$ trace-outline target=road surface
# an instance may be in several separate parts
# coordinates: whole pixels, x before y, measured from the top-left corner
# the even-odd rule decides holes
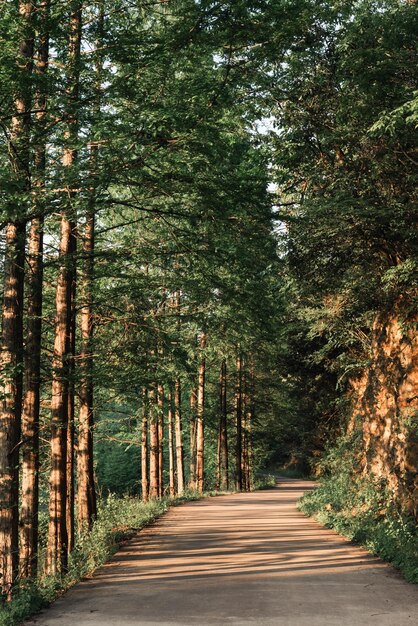
[[[187,626],[224,625],[289,626],[416,626],[418,622],[418,588],[405,582],[395,570],[297,511],[295,502],[312,483],[287,479],[280,482],[277,488],[248,494],[238,494],[209,498],[172,509],[154,525],[140,533],[120,550],[108,564],[98,570],[94,577],[78,584],[52,606],[27,623],[38,626]]]

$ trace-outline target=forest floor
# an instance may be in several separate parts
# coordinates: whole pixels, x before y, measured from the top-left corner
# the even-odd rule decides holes
[[[395,569],[299,512],[296,507],[297,499],[314,485],[304,480],[280,479],[277,488],[257,492],[208,498],[173,508],[157,522],[128,541],[109,563],[98,569],[92,578],[84,580],[47,609],[25,623],[38,626],[96,626],[207,625],[220,624],[268,626],[370,626],[411,626],[418,623],[418,587],[406,583]]]

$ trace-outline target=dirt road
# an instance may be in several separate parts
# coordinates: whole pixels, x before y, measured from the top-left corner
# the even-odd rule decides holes
[[[287,480],[280,482],[278,488],[260,492],[210,498],[173,509],[153,527],[142,532],[115,555],[114,559],[99,570],[94,577],[76,586],[50,608],[28,623],[39,626],[112,626],[191,625],[202,626],[214,624],[272,626],[410,626],[418,624],[418,588],[406,583],[395,570],[307,518],[296,510],[296,501],[311,483]]]

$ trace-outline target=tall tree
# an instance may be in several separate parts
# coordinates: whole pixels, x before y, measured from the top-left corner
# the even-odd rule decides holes
[[[44,197],[46,169],[46,108],[48,95],[45,80],[49,57],[49,24],[50,0],[43,0],[38,7],[39,32],[35,55],[35,75],[38,80],[34,99],[35,111],[35,133],[32,175],[33,203],[33,211],[36,216],[32,218],[29,234],[27,269],[27,320],[25,362],[25,379],[22,415],[22,462],[21,466],[22,498],[20,525],[20,573],[22,577],[35,577],[37,572],[39,478],[39,431],[41,368],[42,298],[43,266],[43,237],[45,205]]]
[[[196,487],[199,492],[203,492],[204,488],[204,419],[205,397],[206,359],[203,352],[205,349],[207,341],[207,336],[205,332],[202,332],[199,346],[201,351],[198,378],[197,404],[196,421]]]
[[[178,495],[182,495],[184,490],[184,461],[183,452],[182,431],[181,408],[181,381],[177,378],[174,388],[174,405],[175,427],[176,453],[177,483],[177,491]]]
[[[219,386],[219,407],[220,413],[219,420],[218,443],[218,484],[220,489],[227,490],[229,486],[228,465],[228,444],[227,421],[227,368],[226,359],[223,359],[221,364]]]
[[[60,262],[56,292],[56,309],[51,408],[52,413],[51,428],[51,462],[48,541],[46,560],[46,571],[50,574],[56,574],[66,570],[68,555],[68,541],[66,512],[67,504],[67,440],[69,393],[69,360],[71,356],[70,336],[71,332],[72,303],[76,239],[75,230],[76,226],[74,200],[75,194],[75,167],[77,154],[79,91],[81,36],[82,2],[78,0],[73,0],[70,6],[66,100],[67,108],[67,117],[64,135],[65,146],[62,163],[67,185],[66,195],[62,201],[66,205],[61,211],[60,248],[59,252]]]
[[[243,410],[242,395],[242,378],[243,374],[242,369],[242,355],[239,353],[236,359],[236,375],[235,398],[236,436],[236,447],[235,452],[236,470],[235,474],[236,482],[236,489],[241,492],[243,487],[242,462],[242,414]]]
[[[17,95],[15,99],[8,144],[12,177],[20,194],[21,205],[12,207],[8,211],[11,218],[6,227],[6,246],[4,272],[3,318],[1,361],[2,378],[1,383],[0,446],[0,559],[2,576],[1,586],[6,597],[10,597],[18,571],[19,465],[19,445],[21,429],[22,375],[23,345],[23,298],[25,235],[25,214],[28,210],[27,203],[31,188],[30,163],[30,129],[32,97],[31,88],[31,76],[33,65],[34,30],[33,19],[33,4],[20,0],[18,17],[20,42],[17,53],[18,75]]]

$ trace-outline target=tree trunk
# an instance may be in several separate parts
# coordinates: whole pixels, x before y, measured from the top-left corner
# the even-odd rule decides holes
[[[149,403],[150,425],[150,477],[149,494],[150,498],[158,498],[159,494],[159,456],[158,433],[158,413],[156,403],[156,399],[155,388],[151,388],[149,392]]]
[[[80,401],[78,425],[78,450],[77,461],[78,487],[77,492],[78,514],[78,525],[79,533],[86,529],[90,529],[97,514],[96,495],[94,475],[93,442],[94,418],[93,342],[94,328],[93,293],[94,279],[95,220],[97,188],[97,176],[99,149],[97,141],[92,141],[90,145],[90,172],[92,190],[89,197],[89,208],[87,213],[83,239],[83,252],[84,260],[83,271],[81,275],[81,297],[82,301],[81,316],[80,388],[79,393]],[[101,50],[103,46],[104,30],[104,2],[101,0],[99,8],[97,47],[99,51],[95,66],[96,74],[96,93],[94,109],[96,115],[100,116],[102,93],[101,81],[103,68],[103,56]]]
[[[149,493],[148,463],[148,391],[144,387],[142,394],[142,416],[141,449],[141,482],[142,498],[144,501],[148,501]]]
[[[19,445],[21,433],[22,400],[23,330],[23,306],[25,239],[24,206],[19,205],[6,228],[6,240],[4,274],[2,344],[0,361],[2,374],[1,386],[0,439],[0,555],[1,587],[5,598],[10,599],[18,571],[19,560],[18,547],[19,501]],[[29,194],[31,189],[30,159],[31,85],[30,77],[33,63],[33,4],[19,0],[19,10],[22,39],[17,53],[18,77],[18,93],[15,103],[15,110],[11,123],[9,149],[11,169],[11,178],[23,195]]]
[[[96,500],[93,458],[93,428],[94,424],[93,403],[93,355],[92,351],[93,329],[94,234],[95,224],[94,211],[92,207],[87,216],[83,240],[84,265],[80,283],[82,300],[81,319],[80,386],[79,391],[80,405],[79,409],[78,432],[77,474],[78,484],[77,495],[78,513],[78,527],[79,533],[90,528],[96,516]]]
[[[218,483],[219,487],[223,490],[228,490],[229,486],[228,467],[228,449],[227,426],[227,371],[226,360],[224,359],[221,364],[220,381],[220,409],[218,457],[218,472],[219,476]]]
[[[71,275],[69,279],[71,282],[70,291],[70,321],[68,365],[68,415],[67,438],[66,486],[67,490],[66,516],[67,538],[68,543],[67,547],[69,555],[74,546],[74,512],[75,496],[74,492],[75,488],[74,483],[74,449],[75,439],[74,435],[75,429],[75,385],[74,381],[75,367],[76,333],[76,308],[75,304],[76,290],[75,258],[76,252],[75,224],[72,224],[71,248],[70,252],[71,262]]]
[[[51,408],[52,412],[51,429],[51,464],[50,487],[48,543],[46,559],[46,573],[51,574],[57,574],[66,569],[68,540],[66,514],[67,496],[67,444],[68,410],[69,397],[68,392],[68,357],[70,353],[71,289],[71,272],[68,261],[71,252],[72,224],[64,212],[61,221],[61,230],[60,253],[61,264],[58,277],[56,293],[56,308],[55,335],[52,380],[52,393]]]
[[[204,489],[204,413],[205,391],[206,360],[202,355],[198,376],[197,412],[196,437],[196,486],[198,491],[202,493]],[[202,351],[205,349],[207,338],[205,333],[202,333],[200,344],[200,348]]]
[[[175,496],[175,481],[174,458],[174,452],[173,429],[173,397],[171,388],[168,395],[168,413],[167,417],[168,425],[168,440],[169,462],[169,490],[170,496]]]
[[[240,354],[236,361],[236,372],[237,380],[236,378],[235,400],[236,422],[236,488],[238,491],[242,491],[243,484],[242,477],[242,358]]]
[[[22,372],[21,367],[23,355],[22,329],[23,293],[23,266],[25,231],[24,226],[11,223],[7,225],[4,276],[3,326],[2,339],[1,366],[2,373],[1,390],[2,397],[0,421],[0,569],[2,573],[1,585],[5,597],[10,598],[13,584],[18,573],[18,550],[19,450],[22,390]]]
[[[66,94],[67,100],[67,127],[64,134],[66,143],[62,162],[68,188],[62,203],[68,205],[61,212],[60,268],[57,281],[55,335],[52,380],[51,463],[48,542],[46,558],[46,574],[57,574],[66,570],[68,541],[66,520],[67,490],[67,439],[69,391],[68,384],[69,378],[70,332],[72,303],[71,305],[74,248],[75,212],[73,206],[75,174],[74,169],[77,155],[76,148],[78,133],[77,109],[78,105],[80,49],[81,43],[81,22],[82,4],[81,0],[72,0],[69,28],[69,44],[67,86]]]
[[[25,359],[25,393],[23,401],[22,426],[22,498],[20,528],[20,574],[23,578],[36,577],[37,571],[39,469],[39,425],[40,403],[40,372],[42,313],[43,253],[43,216],[44,208],[43,191],[45,186],[46,144],[45,129],[47,96],[44,86],[38,86],[35,105],[37,111],[35,118],[39,139],[34,146],[34,163],[32,175],[32,188],[34,192],[34,213],[39,216],[32,219],[29,237],[27,299],[27,329]],[[40,23],[39,43],[35,68],[36,75],[40,77],[41,81],[47,70],[49,55],[49,39],[48,24],[50,1],[44,0],[38,7]]]
[[[164,391],[163,386],[159,384],[157,388],[157,400],[158,422],[158,496],[162,497],[164,492],[163,469],[164,466],[163,461],[163,449],[164,427]]]
[[[181,382],[178,378],[175,383],[174,397],[175,417],[175,427],[176,449],[177,484],[177,494],[182,495],[184,491],[184,462],[183,453],[182,434],[181,411]]]
[[[192,489],[196,489],[196,426],[197,422],[196,418],[197,398],[197,394],[196,389],[192,388],[190,392],[190,447],[189,482],[189,487]]]

